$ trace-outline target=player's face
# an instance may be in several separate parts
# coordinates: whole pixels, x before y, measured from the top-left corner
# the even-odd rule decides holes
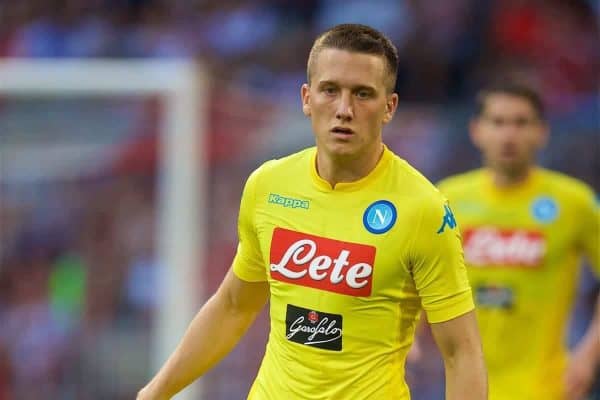
[[[397,106],[398,98],[396,94],[387,94],[386,89],[386,71],[384,58],[380,56],[327,48],[321,50],[313,64],[311,82],[303,85],[301,91],[304,113],[311,118],[313,131],[315,135],[317,148],[332,157],[358,156],[377,153],[381,150],[382,127],[391,120]]]
[[[480,116],[471,122],[471,137],[474,143],[483,154],[486,164],[493,169],[509,175],[520,175],[535,162],[537,152],[545,145],[547,136],[547,126],[540,118],[535,109],[527,99],[515,95],[497,93],[488,95],[485,101],[485,105]]]

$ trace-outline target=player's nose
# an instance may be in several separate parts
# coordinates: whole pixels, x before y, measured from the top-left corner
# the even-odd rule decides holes
[[[337,105],[336,112],[336,119],[344,121],[349,121],[354,117],[353,110],[352,97],[350,93],[343,92],[340,97]]]

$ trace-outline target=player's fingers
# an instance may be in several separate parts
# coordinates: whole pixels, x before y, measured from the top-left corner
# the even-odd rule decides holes
[[[574,372],[572,372],[567,375],[565,384],[566,382],[567,399],[572,400],[582,400],[587,392],[589,384],[583,376]]]
[[[565,388],[566,392],[566,398],[571,399],[574,395],[575,390],[577,386],[577,374],[575,373],[574,372],[572,367],[568,367],[564,377]]]
[[[407,355],[407,361],[411,363],[414,363],[419,361],[422,357],[422,353],[420,344],[416,340],[411,347]]]

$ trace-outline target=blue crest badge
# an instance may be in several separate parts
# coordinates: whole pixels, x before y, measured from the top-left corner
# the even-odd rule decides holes
[[[392,203],[386,200],[378,200],[369,206],[364,213],[363,218],[363,224],[368,231],[374,234],[381,234],[387,232],[395,223],[397,216],[396,208]]]
[[[556,202],[553,198],[549,197],[537,197],[532,204],[531,208],[531,212],[534,218],[538,221],[544,223],[549,223],[553,221],[557,218],[558,214],[558,206]]]

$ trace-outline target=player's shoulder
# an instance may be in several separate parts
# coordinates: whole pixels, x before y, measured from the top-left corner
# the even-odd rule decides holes
[[[478,187],[484,174],[484,170],[481,168],[476,169],[453,175],[447,177],[437,182],[436,186],[445,194],[455,194],[469,192]]]
[[[259,168],[265,173],[275,173],[297,167],[306,168],[307,162],[316,153],[316,148],[313,146],[288,155],[283,157],[269,160],[262,164]]]
[[[559,185],[561,190],[567,190],[571,192],[586,195],[594,192],[590,185],[579,179],[564,173],[557,171],[538,167],[537,172],[542,178],[546,184]]]
[[[309,161],[316,151],[314,146],[313,146],[288,155],[280,158],[277,158],[266,161],[252,172],[249,179],[257,181],[262,181],[266,178],[276,178],[282,176],[294,176],[298,170],[306,170]]]
[[[454,228],[456,223],[451,210],[448,205],[448,199],[434,184],[417,169],[401,158],[396,156],[394,166],[398,175],[397,180],[402,189],[400,191],[409,196],[410,202],[404,202],[405,208],[403,213],[407,219],[411,215],[417,218],[418,226],[425,226],[424,230],[418,230],[424,234],[415,234],[415,240],[424,243],[430,243],[430,234],[440,229],[440,224],[444,224],[446,219],[450,229]]]
[[[584,202],[586,203],[595,198],[595,193],[593,188],[582,180],[561,172],[543,168],[538,168],[537,173],[541,178],[545,187],[550,188],[554,190],[565,198],[570,200]]]
[[[402,188],[403,191],[409,190],[412,197],[429,204],[437,204],[445,202],[445,198],[434,184],[417,169],[405,160],[394,154],[393,163],[393,167],[397,176],[398,185]]]

